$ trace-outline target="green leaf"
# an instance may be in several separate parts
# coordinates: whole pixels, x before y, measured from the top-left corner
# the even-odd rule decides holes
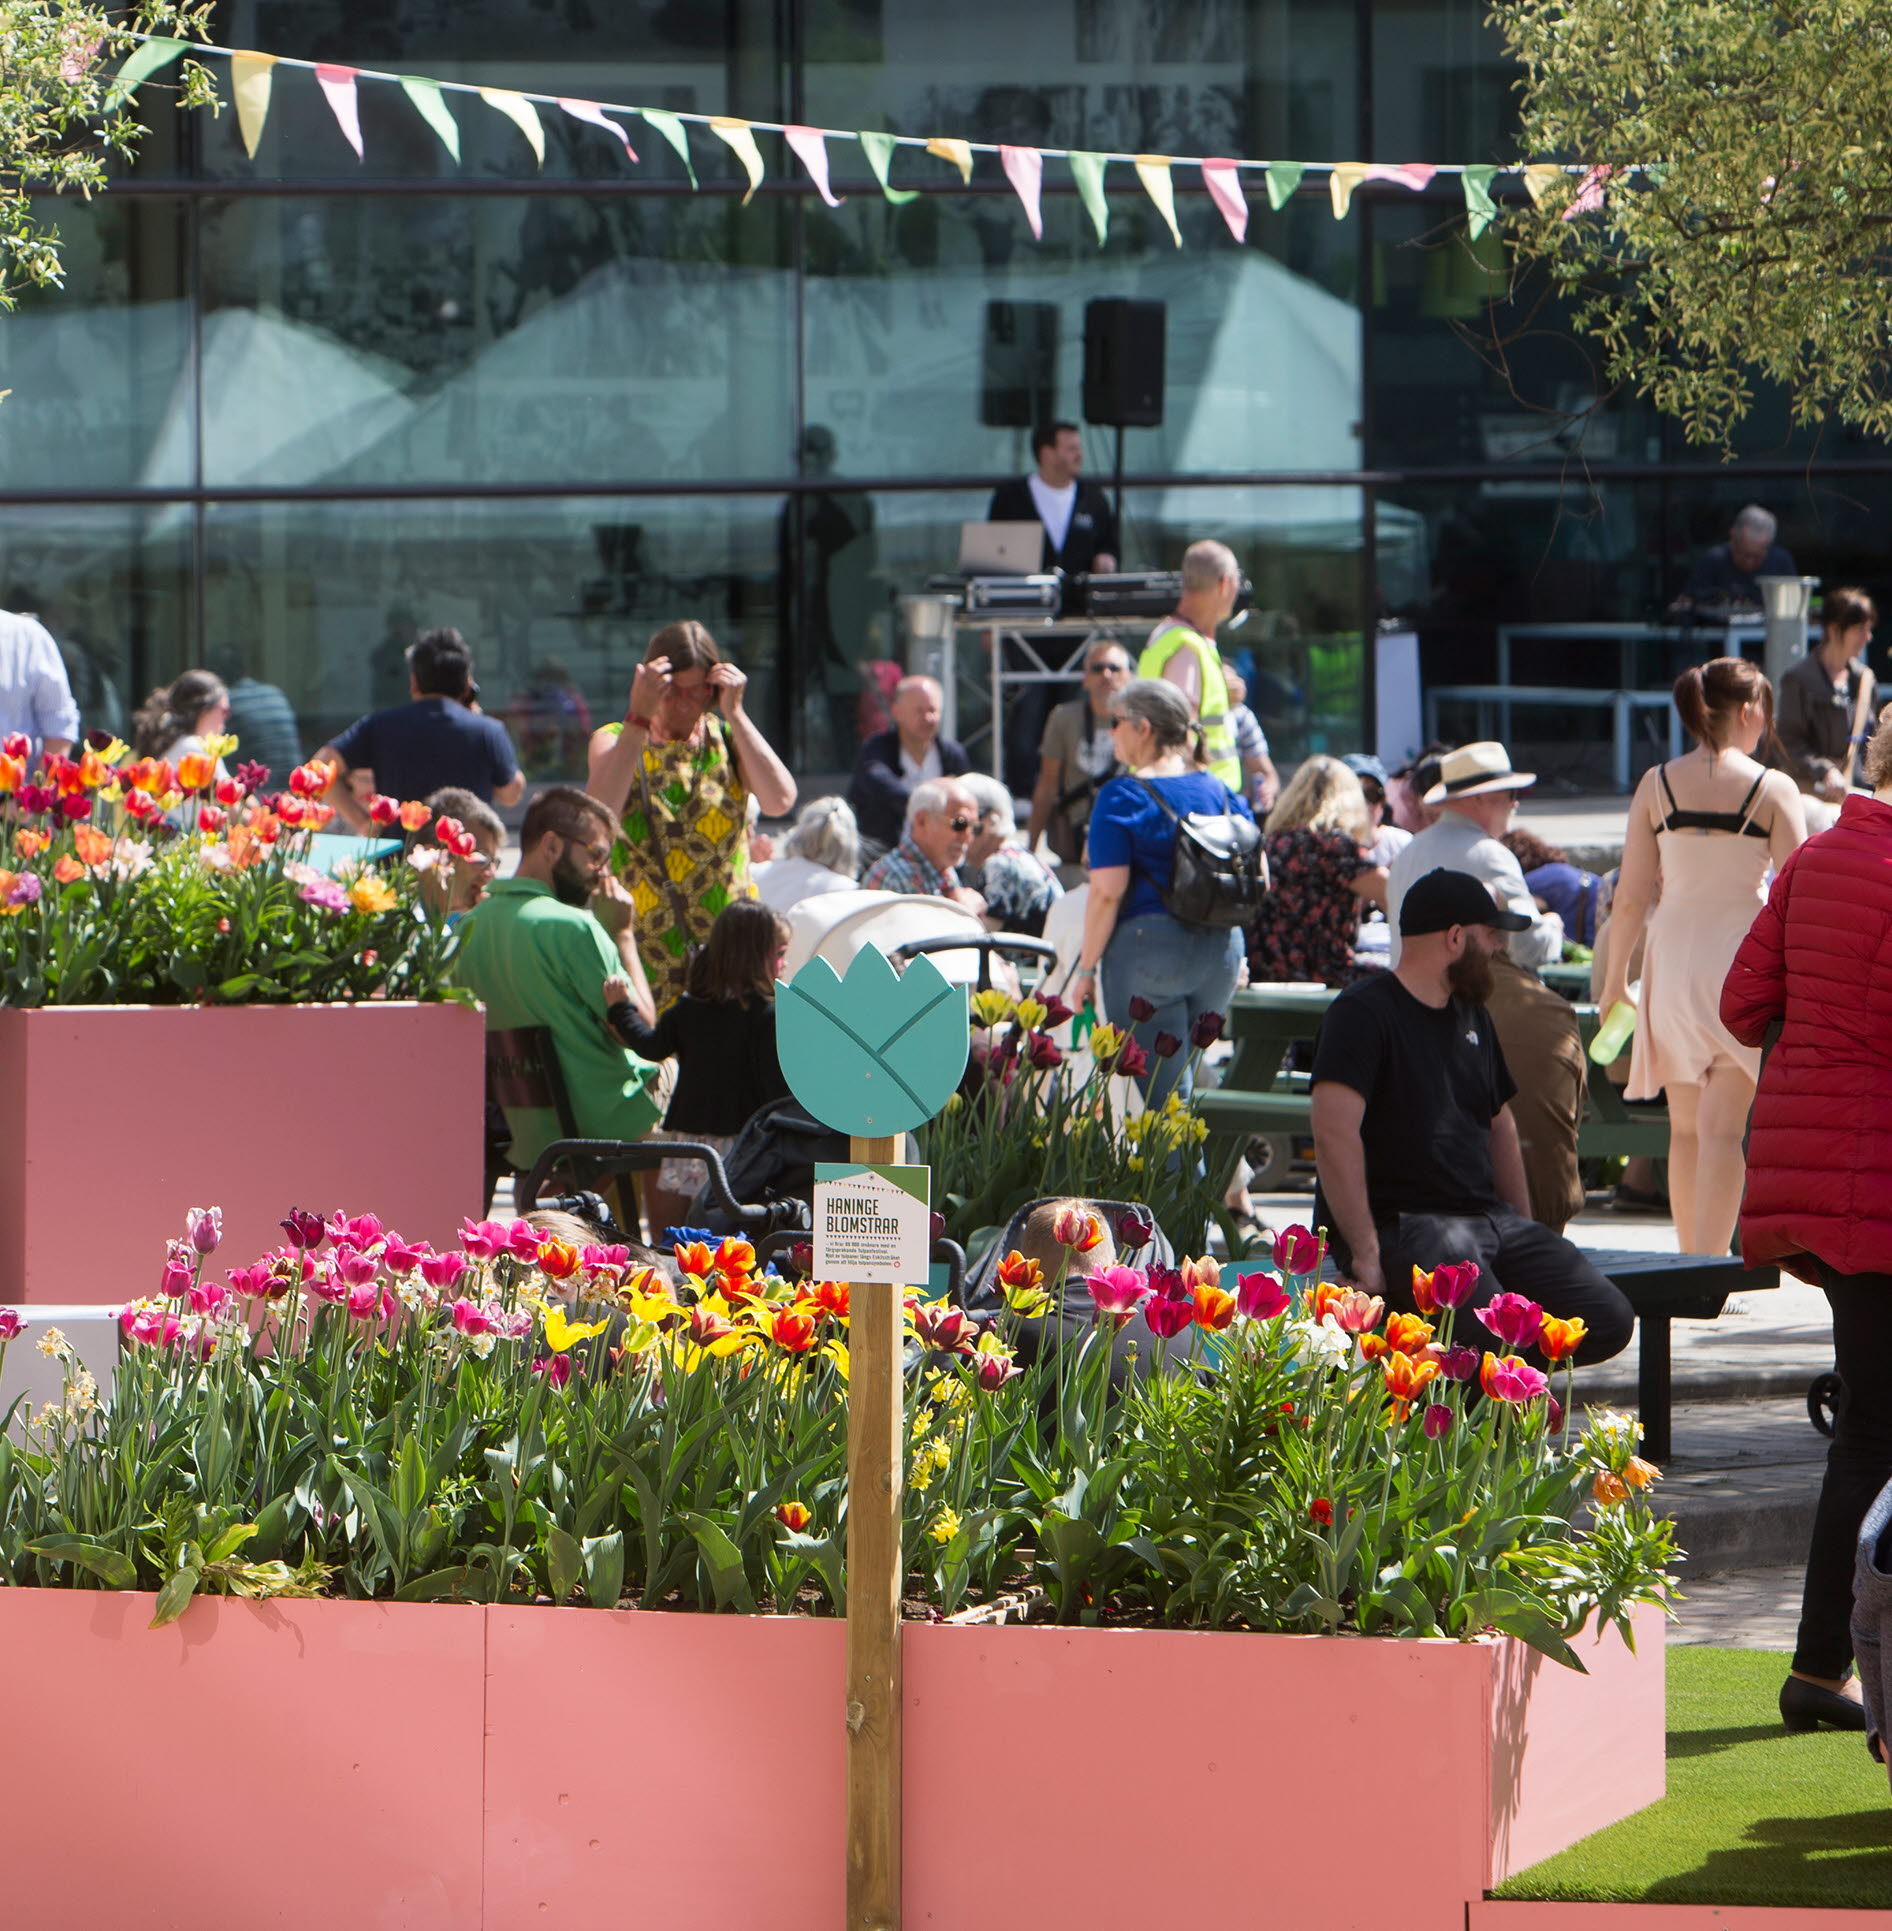
[[[605,1535],[586,1538],[582,1544],[586,1597],[594,1608],[613,1610],[622,1596],[625,1570],[625,1546],[622,1530],[615,1530]]]
[[[137,1580],[135,1564],[124,1553],[87,1538],[71,1535],[55,1535],[23,1544],[23,1552],[58,1561],[70,1561],[98,1576],[109,1588],[124,1590],[135,1588]]]
[[[472,1579],[473,1570],[465,1564],[423,1575],[408,1582],[395,1592],[394,1600],[409,1602],[429,1601],[460,1597]]]
[[[178,1569],[166,1582],[158,1593],[154,1614],[149,1627],[160,1628],[176,1621],[188,1606],[201,1581],[202,1571],[195,1566],[187,1565]]]
[[[747,1578],[741,1553],[720,1526],[699,1513],[684,1510],[679,1517],[695,1539],[699,1554],[708,1572],[718,1611],[725,1611],[732,1607],[744,1613],[756,1614],[756,1607]]]
[[[554,1602],[562,1605],[575,1590],[583,1573],[583,1556],[579,1545],[569,1533],[553,1525],[546,1532],[545,1543],[551,1591]]]

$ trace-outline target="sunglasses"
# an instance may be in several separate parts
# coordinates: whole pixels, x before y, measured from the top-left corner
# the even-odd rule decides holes
[[[976,821],[963,815],[949,819],[949,828],[955,832],[964,832],[971,829]]]
[[[1087,666],[1085,674],[1094,676],[1113,675],[1128,675],[1130,667],[1128,664],[1119,662]]]

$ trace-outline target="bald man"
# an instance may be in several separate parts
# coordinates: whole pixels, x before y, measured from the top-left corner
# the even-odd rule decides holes
[[[944,702],[939,684],[929,677],[913,676],[903,679],[896,688],[890,707],[894,728],[865,739],[847,795],[863,837],[881,851],[890,850],[901,842],[909,795],[917,784],[936,778],[961,776],[971,768],[963,746],[938,734]]]
[[[1181,590],[1176,611],[1156,625],[1137,665],[1137,676],[1167,680],[1182,692],[1202,727],[1204,761],[1231,791],[1241,792],[1243,779],[1230,712],[1232,707],[1215,638],[1217,629],[1232,615],[1241,590],[1241,568],[1232,551],[1218,541],[1206,540],[1191,544],[1182,558]]]

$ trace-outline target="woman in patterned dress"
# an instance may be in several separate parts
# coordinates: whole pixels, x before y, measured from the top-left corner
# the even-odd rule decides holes
[[[1364,903],[1385,904],[1387,871],[1370,857],[1371,824],[1362,783],[1345,763],[1317,754],[1304,760],[1262,826],[1272,885],[1249,932],[1249,966],[1251,982],[1317,982],[1342,988],[1355,978],[1355,936]]]
[[[725,658],[703,624],[687,620],[665,626],[651,638],[630,690],[626,718],[595,733],[590,744],[587,790],[620,817],[621,835],[614,861],[633,902],[639,949],[658,1015],[683,993],[690,952],[705,941],[717,915],[732,899],[756,895],[749,871],[748,803],[752,795],[764,817],[783,817],[796,802],[795,781],[744,710],[745,673]]]

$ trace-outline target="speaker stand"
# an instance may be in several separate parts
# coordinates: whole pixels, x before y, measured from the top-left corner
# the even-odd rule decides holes
[[[1118,551],[1116,561],[1119,571],[1127,568],[1127,546],[1124,539],[1123,505],[1125,440],[1124,426],[1118,423],[1115,432],[1114,490]]]

